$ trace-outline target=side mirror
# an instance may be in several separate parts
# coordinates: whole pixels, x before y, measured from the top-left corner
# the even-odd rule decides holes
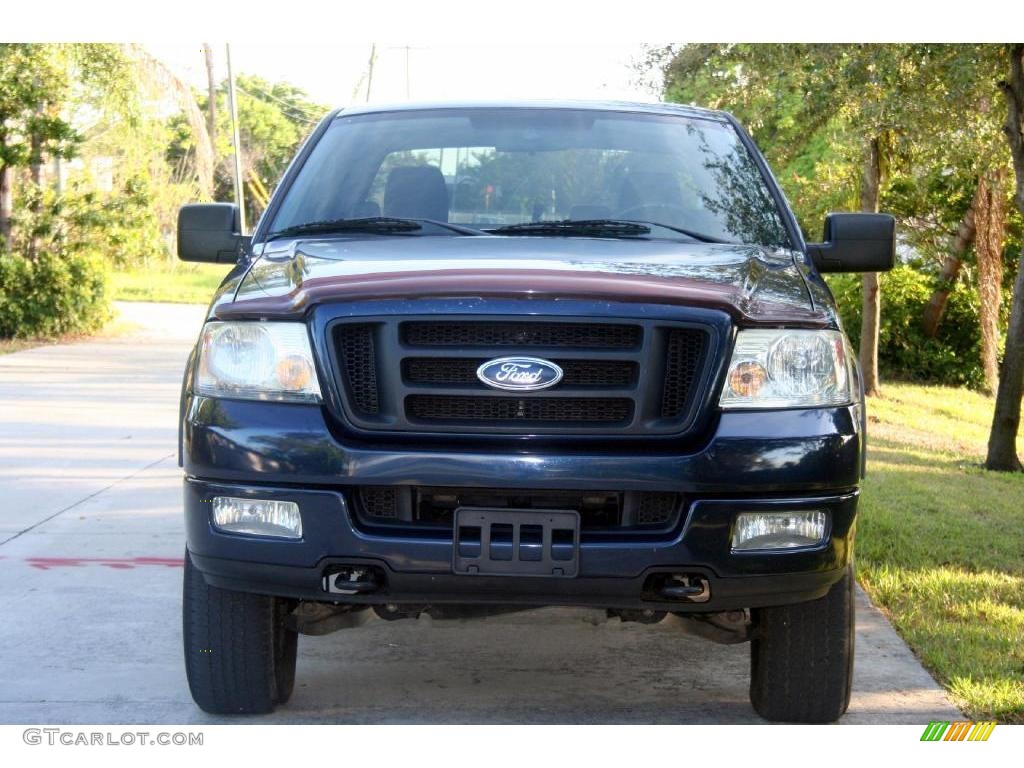
[[[237,263],[249,239],[240,234],[240,215],[237,205],[225,203],[187,204],[179,210],[177,232],[177,247],[179,259],[190,262]]]
[[[808,244],[807,249],[813,263],[819,272],[874,272],[891,270],[895,262],[895,218],[886,214],[860,213],[831,213],[826,216],[823,243]]]

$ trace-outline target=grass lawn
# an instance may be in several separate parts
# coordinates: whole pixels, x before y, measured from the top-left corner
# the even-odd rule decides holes
[[[982,469],[993,405],[993,399],[961,389],[888,383],[881,397],[869,400],[869,473],[862,489],[857,544],[858,577],[874,602],[886,611],[895,627],[969,717],[1024,724],[1024,474],[992,473]],[[1018,454],[1024,454],[1024,436],[1018,439]]]
[[[205,264],[188,264],[175,261],[159,263],[147,268],[135,267],[113,271],[110,276],[109,290],[112,300],[208,304],[220,282],[233,265]]]

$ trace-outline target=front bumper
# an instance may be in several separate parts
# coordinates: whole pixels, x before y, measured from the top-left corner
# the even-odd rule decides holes
[[[686,453],[576,453],[564,450],[477,451],[348,445],[334,438],[319,406],[188,398],[184,404],[183,457],[188,548],[194,563],[214,586],[304,599],[359,603],[476,603],[530,605],[564,604],[685,611],[711,611],[792,603],[820,597],[841,576],[852,552],[862,443],[860,407],[721,414],[713,434],[703,445]],[[577,578],[453,576],[451,536],[370,533],[357,526],[347,504],[347,490],[360,485],[415,484],[523,488],[672,491],[684,494],[689,502],[679,526],[667,535],[581,542]],[[824,545],[809,551],[730,554],[729,541],[736,513],[761,509],[821,509],[829,513],[830,531]],[[304,535],[298,542],[219,533],[210,525],[210,499],[217,495],[246,496],[294,501],[301,507]],[[332,565],[375,565],[387,578],[380,592],[358,596],[328,595],[321,586],[322,576]],[[706,603],[664,601],[647,588],[655,573],[694,573],[708,580],[711,596]]]

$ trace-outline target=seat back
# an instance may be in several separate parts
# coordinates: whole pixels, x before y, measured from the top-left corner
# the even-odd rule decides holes
[[[433,166],[402,166],[394,168],[389,172],[385,189],[383,215],[406,218],[429,219],[445,222],[448,220],[449,208],[447,188],[441,171]]]

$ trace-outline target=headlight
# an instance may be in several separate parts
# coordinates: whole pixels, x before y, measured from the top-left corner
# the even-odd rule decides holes
[[[210,322],[203,328],[194,391],[201,395],[247,399],[310,402],[320,401],[321,395],[305,324],[278,322]]]
[[[844,335],[838,331],[751,329],[739,331],[720,402],[721,408],[779,408],[824,406],[848,404],[852,401],[851,383],[853,376],[850,351]]]

